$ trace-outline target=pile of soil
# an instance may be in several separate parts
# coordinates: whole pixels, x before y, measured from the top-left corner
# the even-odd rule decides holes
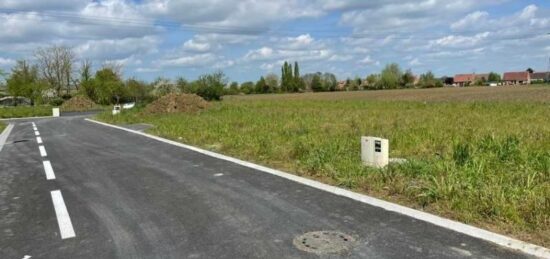
[[[87,97],[83,96],[75,96],[70,99],[64,102],[61,106],[61,110],[64,111],[87,111],[92,110],[97,108],[97,106],[92,100]]]
[[[199,96],[192,94],[179,94],[173,93],[161,97],[147,106],[144,112],[152,114],[165,113],[192,113],[197,112],[204,109],[208,107],[208,102]]]

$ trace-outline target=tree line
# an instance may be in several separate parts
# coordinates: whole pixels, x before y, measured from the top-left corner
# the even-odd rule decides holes
[[[0,72],[0,76],[6,77],[6,87],[8,95],[28,98],[32,104],[44,104],[59,105],[65,100],[76,94],[87,96],[96,103],[106,105],[129,101],[146,102],[170,93],[189,93],[196,94],[208,100],[219,100],[225,95],[284,93],[338,91],[371,90],[407,88],[424,88],[443,87],[445,79],[439,79],[430,71],[415,77],[410,70],[402,70],[399,65],[394,63],[386,65],[381,72],[369,75],[365,78],[349,78],[344,81],[339,82],[334,74],[317,72],[301,75],[299,63],[283,62],[280,76],[272,73],[261,77],[258,81],[236,82],[229,83],[227,76],[221,71],[200,75],[197,80],[189,81],[182,77],[172,80],[160,77],[149,83],[133,78],[123,79],[121,66],[114,63],[103,63],[97,71],[93,71],[93,63],[88,60],[77,61],[73,52],[70,48],[59,46],[52,46],[47,48],[41,48],[34,52],[34,63],[27,60],[18,60],[9,74]],[[491,72],[487,81],[500,80],[500,75]]]

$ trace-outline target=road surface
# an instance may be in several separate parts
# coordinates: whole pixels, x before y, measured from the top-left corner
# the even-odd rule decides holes
[[[13,121],[14,127],[0,155],[0,258],[528,258],[525,254],[500,247],[494,244],[404,216],[262,172],[124,131],[92,123],[77,116],[60,118]],[[355,241],[343,244],[346,249],[334,253],[313,252],[297,248],[295,238],[311,231],[336,231],[347,235]]]

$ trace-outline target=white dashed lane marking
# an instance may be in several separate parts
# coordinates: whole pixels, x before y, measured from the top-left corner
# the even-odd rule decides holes
[[[47,155],[47,153],[43,145],[40,145],[39,148],[40,154],[42,157],[46,157]]]
[[[46,179],[49,180],[53,180],[55,179],[55,175],[50,161],[43,161],[44,171],[45,169]]]
[[[38,144],[42,144],[43,142],[41,137],[37,137],[36,140]]]
[[[64,239],[71,238],[76,236],[73,228],[71,220],[60,190],[54,190],[56,191],[51,191],[51,195],[56,215],[60,231],[61,238]]]
[[[37,130],[35,131],[34,132],[36,136],[40,136],[39,130],[38,132]]]

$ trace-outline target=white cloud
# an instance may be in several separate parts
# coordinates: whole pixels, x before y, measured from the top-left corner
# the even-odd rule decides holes
[[[486,22],[487,18],[489,17],[489,13],[487,12],[477,11],[467,15],[467,16],[456,22],[452,24],[451,25],[451,29],[456,30],[468,29],[469,28],[479,23]]]
[[[418,58],[415,58],[411,60],[411,62],[410,60],[408,64],[411,66],[417,66],[422,65],[422,64]]]
[[[305,0],[291,0],[269,1],[245,0],[189,0],[185,1],[169,0],[148,0],[142,7],[143,11],[158,16],[167,16],[178,21],[189,25],[189,27],[199,32],[244,34],[258,34],[267,31],[271,24],[278,21],[283,21],[303,17],[316,17],[323,13]]]
[[[160,42],[158,38],[154,36],[147,36],[140,38],[109,39],[99,40],[90,40],[78,45],[74,49],[77,56],[82,57],[96,59],[123,59],[133,55],[138,55],[142,56],[146,54],[152,53],[157,51],[157,46]]]
[[[13,66],[16,62],[15,60],[8,58],[6,58],[0,57],[0,66]]]
[[[491,34],[490,32],[482,32],[484,33],[479,33],[473,36],[468,36],[452,35],[446,36],[436,40],[431,41],[429,45],[433,46],[449,47],[456,48],[467,48],[472,47],[478,45],[484,41],[488,39]]]
[[[372,59],[371,56],[366,56],[366,57],[359,61],[357,62],[360,64],[365,64],[369,65],[376,64],[379,62],[377,61]]]
[[[201,54],[198,54],[180,57],[160,60],[155,62],[162,67],[184,67],[199,66],[203,66],[212,65],[217,59],[216,55],[209,53],[205,53]]]
[[[265,60],[270,59],[274,57],[274,50],[271,48],[267,47],[263,47],[261,48],[256,50],[252,50],[247,53],[244,58],[244,59],[249,60]]]
[[[187,41],[186,41],[183,46],[183,49],[187,51],[204,52],[210,51],[212,48],[211,44],[206,42],[198,42],[192,39]]]

